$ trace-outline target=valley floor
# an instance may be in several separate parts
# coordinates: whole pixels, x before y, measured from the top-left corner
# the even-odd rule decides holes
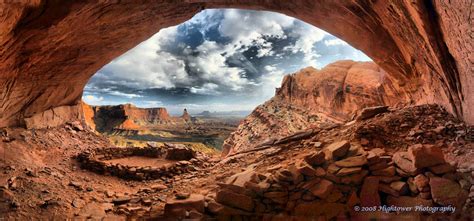
[[[131,219],[174,220],[183,214],[189,218],[197,217],[222,220],[237,216],[247,219],[288,220],[295,217],[305,217],[308,221],[312,215],[325,219],[356,217],[375,218],[389,217],[408,220],[418,216],[432,216],[471,220],[474,216],[473,202],[474,198],[474,129],[455,119],[437,106],[425,105],[392,110],[368,119],[342,124],[326,125],[322,128],[316,125],[302,132],[280,139],[275,142],[260,145],[253,150],[219,159],[215,156],[207,159],[206,167],[160,179],[144,181],[123,180],[117,177],[99,174],[81,169],[75,157],[81,153],[110,146],[107,139],[76,124],[71,124],[52,129],[28,130],[17,128],[3,129],[0,145],[0,220],[62,220],[66,219],[119,220]],[[394,213],[365,213],[354,211],[352,204],[366,203],[367,183],[375,177],[373,167],[367,160],[375,159],[370,155],[382,151],[380,158],[389,159],[385,168],[393,168],[393,173],[387,170],[388,175],[378,175],[378,179],[390,179],[392,183],[406,183],[416,175],[453,184],[459,190],[456,196],[441,196],[433,189],[437,187],[431,183],[431,195],[429,187],[421,185],[421,190],[412,189],[393,194],[393,188],[376,188],[372,196],[385,204],[389,198],[400,204],[401,195],[415,199],[422,199],[434,205],[446,204],[443,197],[458,203],[455,214],[441,213],[401,213],[399,217]],[[395,156],[416,144],[440,146],[446,160],[456,170],[437,173],[423,169],[407,175],[395,160]],[[327,148],[333,143],[346,141],[351,144],[344,156],[332,159],[327,157]],[[348,170],[339,161],[362,158],[366,160]],[[300,171],[321,172],[313,178],[304,172],[293,173],[294,166]],[[321,162],[313,162],[310,158],[322,153],[326,153]],[[316,208],[325,208],[325,212],[306,214]],[[247,185],[255,185],[262,194]],[[180,205],[187,210],[181,214]],[[258,193],[247,193],[249,189]],[[258,186],[267,183],[268,187]],[[167,201],[168,210],[164,212]],[[341,175],[343,170],[349,173]]]

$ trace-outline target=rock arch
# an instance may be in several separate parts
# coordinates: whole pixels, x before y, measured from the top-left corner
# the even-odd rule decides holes
[[[323,0],[319,1],[307,0],[214,0],[154,1],[150,0],[132,1],[108,1],[104,2],[90,1],[42,0],[30,1],[22,0],[15,3],[0,3],[0,127],[19,126],[38,121],[53,125],[79,116],[74,110],[79,105],[83,89],[88,80],[98,69],[163,28],[181,23],[205,8],[237,8],[276,11],[298,18],[327,31],[363,51],[388,72],[400,91],[410,94],[408,101],[414,103],[438,103],[469,123],[474,123],[474,113],[468,110],[474,106],[473,92],[474,88],[472,40],[473,5],[467,0],[445,2],[436,0],[398,1],[352,0],[341,1]]]

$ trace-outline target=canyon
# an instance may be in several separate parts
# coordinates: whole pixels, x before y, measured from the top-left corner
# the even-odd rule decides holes
[[[2,129],[2,152],[5,165],[0,168],[1,194],[0,208],[5,219],[37,219],[71,217],[78,219],[201,220],[279,220],[390,219],[399,218],[400,214],[379,210],[361,212],[354,208],[400,208],[411,207],[455,209],[446,213],[400,213],[406,219],[442,217],[467,220],[473,217],[474,163],[474,129],[438,105],[411,105],[400,99],[405,95],[387,82],[387,73],[372,62],[337,61],[320,70],[310,67],[285,76],[274,97],[254,110],[225,141],[222,156],[197,149],[187,143],[157,142],[145,142],[144,147],[128,144],[123,147],[112,146],[106,134],[126,131],[141,131],[145,128],[158,126],[167,127],[190,123],[188,113],[178,117],[171,117],[164,108],[138,108],[129,104],[114,106],[92,106],[82,103],[85,119],[47,128],[31,129],[14,127]],[[116,125],[105,128],[101,124]]]
[[[83,102],[81,103],[85,122],[91,129],[109,138],[113,144],[120,146],[132,145],[135,146],[146,146],[146,142],[150,141],[159,142],[176,142],[189,144],[203,151],[210,153],[216,152],[220,150],[224,141],[229,135],[236,128],[240,121],[240,117],[227,117],[223,116],[217,117],[208,116],[196,117],[192,117],[185,108],[181,116],[171,116],[165,107],[149,108],[143,108],[137,107],[131,104],[102,106],[91,106]]]
[[[474,114],[470,109],[474,107],[473,42],[471,13],[474,9],[471,1],[305,1],[192,0],[186,1],[125,1],[114,2],[37,0],[0,3],[0,155],[0,219],[13,220],[78,219],[83,220],[257,220],[438,219],[471,220],[474,216]],[[201,122],[184,110],[181,116],[173,117],[163,108],[138,108],[129,104],[114,106],[89,106],[81,100],[83,89],[90,77],[106,64],[163,28],[178,24],[207,8],[236,8],[275,11],[297,18],[328,31],[366,53],[375,62],[338,61],[320,69],[309,67],[285,76],[274,97],[258,107],[236,126],[214,121]],[[135,146],[127,141],[121,148],[106,136],[117,135],[129,138],[149,134],[160,136],[171,131],[185,131],[195,136],[204,136],[219,130],[218,137],[229,137],[223,142],[221,155],[204,151],[185,142],[152,141],[146,140]],[[447,212],[386,212],[377,208],[413,208],[418,206],[428,209],[455,208]]]
[[[348,61],[339,61],[328,65],[320,70],[310,67],[303,69],[296,73],[286,76],[283,80],[281,87],[276,90],[276,94],[272,99],[257,107],[243,122],[223,145],[223,156],[236,152],[249,150],[261,144],[296,132],[317,125],[346,122],[354,118],[357,113],[366,107],[379,106],[395,106],[410,104],[409,94],[392,82],[390,76],[373,62],[357,62],[346,60]],[[268,137],[269,133],[274,137]]]

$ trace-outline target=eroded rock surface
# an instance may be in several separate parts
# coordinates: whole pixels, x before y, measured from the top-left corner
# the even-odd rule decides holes
[[[416,103],[438,103],[454,114],[470,123],[474,123],[474,101],[471,95],[474,91],[472,70],[473,58],[472,15],[473,7],[470,1],[418,1],[412,2],[370,1],[285,1],[281,0],[263,1],[239,0],[235,1],[207,0],[182,1],[100,2],[79,2],[62,0],[54,3],[44,0],[0,3],[0,70],[2,74],[0,81],[0,127],[24,125],[25,119],[59,106],[74,106],[80,103],[83,88],[91,76],[103,66],[161,29],[183,22],[205,8],[223,7],[266,10],[284,13],[319,27],[339,37],[364,52],[386,71],[392,85],[406,92],[406,98]],[[354,75],[360,81],[366,78]]]
[[[182,124],[191,119],[185,108],[183,116],[182,117],[173,117],[168,114],[167,109],[162,107],[152,108],[140,108],[130,104],[103,106],[91,106],[82,102],[82,109],[84,114],[85,122],[92,128],[103,133],[115,131],[139,130],[147,127],[148,126]]]
[[[374,112],[369,115],[367,110],[363,111],[363,107],[370,107],[390,105],[394,106],[409,103],[409,94],[392,82],[390,75],[375,64],[371,62],[337,61],[320,70],[309,67],[287,76],[283,80],[281,87],[276,91],[276,95],[270,100],[256,108],[239,126],[237,130],[226,141],[223,147],[223,155],[230,154],[251,149],[271,138],[276,139],[288,135],[315,125],[329,125],[350,120],[360,112],[362,119],[367,118],[383,111]],[[387,108],[378,108],[383,110]]]

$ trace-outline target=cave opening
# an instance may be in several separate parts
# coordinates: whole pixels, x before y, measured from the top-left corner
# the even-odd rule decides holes
[[[472,179],[474,152],[472,98],[472,52],[471,19],[472,3],[467,1],[295,1],[199,0],[177,1],[90,1],[39,0],[0,4],[0,204],[0,219],[11,220],[81,219],[114,220],[142,219],[173,220],[238,220],[435,219],[442,218],[471,220],[473,215]]]
[[[110,138],[114,145],[124,146],[128,145],[145,146],[147,141],[154,142],[175,142],[193,145],[197,148],[221,151],[225,140],[236,130],[239,123],[257,107],[273,97],[277,88],[284,87],[281,83],[285,75],[303,71],[315,78],[318,71],[326,66],[341,60],[347,60],[338,64],[343,68],[372,66],[365,71],[372,70],[378,72],[373,77],[385,78],[385,73],[372,63],[370,58],[344,41],[326,32],[296,18],[273,12],[236,9],[207,9],[197,14],[187,21],[179,25],[163,29],[146,40],[101,68],[89,81],[85,86],[83,96],[85,117],[91,127]],[[290,134],[302,129],[317,121],[318,115],[308,116],[307,124],[301,121],[288,121],[289,130],[275,135],[281,136]],[[331,73],[326,80],[336,80],[336,87],[343,87],[346,73]],[[342,107],[343,91],[336,91],[338,108]],[[367,106],[374,105],[378,102],[361,102]],[[361,89],[367,85],[358,85]]]

